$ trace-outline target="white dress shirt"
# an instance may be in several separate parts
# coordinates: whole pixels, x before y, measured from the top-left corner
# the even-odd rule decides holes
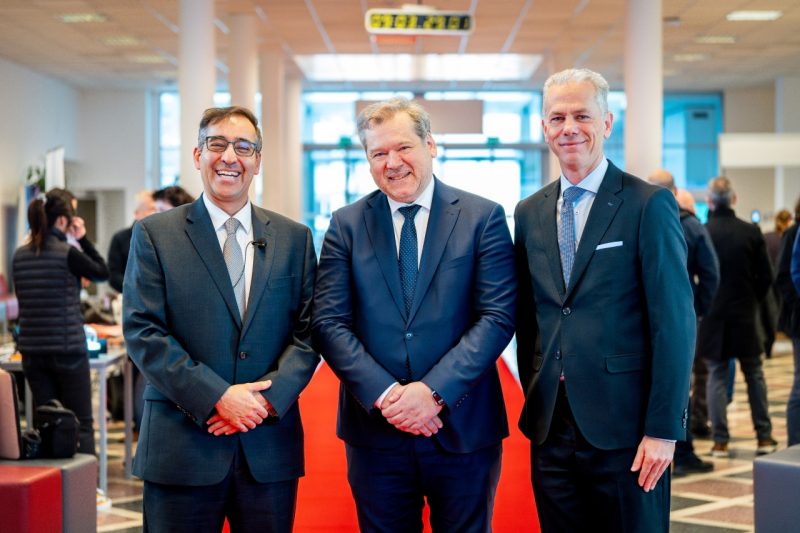
[[[574,211],[576,243],[576,252],[592,206],[597,193],[608,168],[608,161],[604,156],[596,168],[591,171],[577,186],[587,191],[583,193],[574,205]],[[563,193],[566,188],[573,186],[562,174],[560,177],[560,192],[558,197],[556,214],[557,218],[557,227],[560,235],[561,221],[561,210],[563,203]]]
[[[249,294],[253,269],[254,247],[253,243],[252,209],[249,199],[244,207],[232,216],[241,222],[236,234],[237,241],[242,251],[245,262],[245,297],[244,306],[246,310],[249,298]],[[227,232],[225,228],[225,223],[231,216],[217,206],[203,193],[202,197],[207,210],[211,219],[212,225],[215,229],[221,252],[223,249],[225,240],[227,239]]]
[[[400,203],[388,197],[387,198],[392,215],[392,221],[394,229],[396,249],[399,259],[400,238],[403,224],[405,220],[404,215],[398,210],[402,207],[414,205],[420,205],[421,207],[416,214],[414,221],[417,235],[418,244],[417,248],[418,252],[418,267],[420,263],[430,212],[434,187],[434,180],[432,179],[416,200],[410,204]]]

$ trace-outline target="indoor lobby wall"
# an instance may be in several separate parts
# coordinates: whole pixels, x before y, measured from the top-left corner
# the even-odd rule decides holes
[[[9,249],[15,239],[9,235],[13,230],[7,219],[8,207],[16,205],[20,187],[24,182],[29,165],[44,167],[44,156],[47,151],[60,146],[64,146],[67,158],[72,158],[77,151],[78,140],[76,136],[78,118],[77,113],[78,91],[71,86],[0,58],[0,115],[3,125],[0,129],[0,159],[3,163],[0,172],[0,202],[3,214],[0,218],[0,273],[8,276]]]
[[[725,90],[723,99],[724,119],[723,129],[725,133],[744,133],[775,132],[775,86],[771,85],[748,88]],[[735,208],[737,215],[744,220],[749,220],[752,210],[759,209],[765,217],[771,217],[774,211],[775,169],[736,169],[722,170],[732,182],[738,198]],[[762,227],[766,230],[772,227],[771,218],[766,218]]]

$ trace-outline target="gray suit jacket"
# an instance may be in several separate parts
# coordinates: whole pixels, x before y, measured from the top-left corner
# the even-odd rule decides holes
[[[236,449],[240,442],[254,479],[263,483],[296,478],[303,474],[303,434],[297,398],[313,374],[320,358],[310,345],[310,318],[316,266],[316,258],[309,229],[278,214],[254,206],[252,211],[254,240],[265,239],[266,247],[247,246],[245,253],[255,254],[247,313],[242,324],[219,242],[202,199],[145,219],[135,224],[124,284],[124,333],[129,355],[149,381],[144,394],[146,402],[133,473],[146,480],[161,483],[205,486],[221,481],[228,472]],[[271,379],[273,387],[263,392],[278,414],[248,432],[229,436],[213,436],[207,432],[206,422],[214,412],[214,406],[229,385]]]
[[[583,436],[598,449],[635,448],[643,436],[680,440],[685,438],[689,378],[695,343],[695,318],[692,292],[686,268],[686,244],[678,217],[678,208],[670,191],[650,185],[610,164],[593,204],[576,253],[569,286],[564,286],[557,238],[556,209],[560,182],[551,183],[519,204],[515,213],[515,244],[520,282],[517,335],[520,378],[527,398],[519,424],[524,433],[539,445],[546,439],[551,422],[562,370],[571,409]]]

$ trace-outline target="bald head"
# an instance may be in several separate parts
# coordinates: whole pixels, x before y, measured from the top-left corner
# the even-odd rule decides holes
[[[657,185],[662,186],[670,190],[675,193],[676,189],[673,175],[668,171],[664,169],[657,169],[650,174],[647,179],[650,183]]]
[[[678,189],[675,193],[675,197],[678,204],[680,208],[685,210],[693,214],[696,214],[696,209],[694,197],[692,195],[688,190],[682,189]]]

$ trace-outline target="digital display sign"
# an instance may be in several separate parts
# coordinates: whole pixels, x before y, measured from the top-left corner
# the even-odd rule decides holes
[[[462,35],[470,33],[474,27],[474,23],[472,15],[463,12],[429,11],[415,11],[399,9],[369,9],[365,16],[365,26],[368,32],[374,34],[438,35]]]

